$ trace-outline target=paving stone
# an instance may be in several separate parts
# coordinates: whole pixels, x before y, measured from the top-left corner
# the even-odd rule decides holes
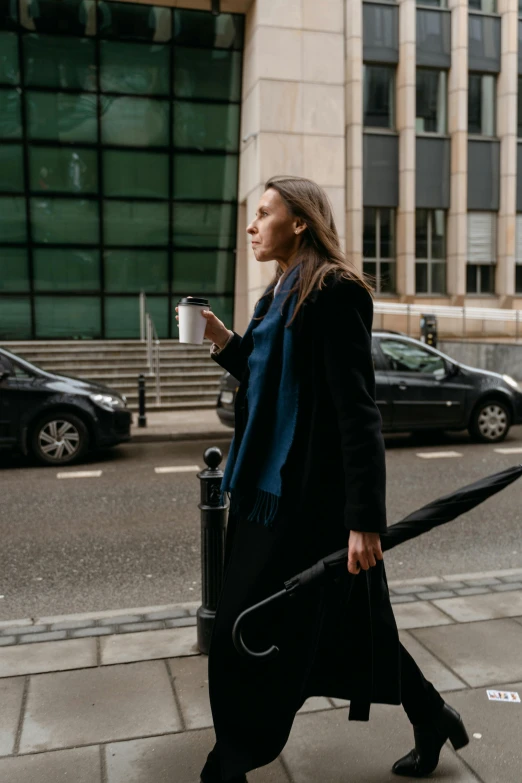
[[[445,589],[454,590],[461,588],[465,588],[465,583],[460,581],[456,581],[452,582],[448,581],[449,582],[444,582],[440,585],[441,589]]]
[[[195,626],[197,623],[197,618],[189,616],[188,617],[171,620],[166,620],[165,624],[168,628],[183,627]]]
[[[27,645],[19,645],[0,649],[0,677],[6,677],[43,672],[61,671],[96,666],[97,660],[96,643],[94,639],[76,639],[57,642],[45,642]]]
[[[33,624],[32,619],[26,618],[27,619],[13,620],[8,620],[0,621],[0,630],[7,629],[32,626]]]
[[[501,581],[507,583],[522,581],[522,570],[520,573],[504,576],[503,576]]]
[[[48,625],[37,625],[27,626],[23,627],[15,626],[8,627],[1,631],[1,635],[10,635],[14,633],[19,634],[19,633],[28,634],[44,632],[48,630]]]
[[[435,592],[424,593],[418,596],[420,600],[433,600],[452,597],[456,594],[450,590],[433,591]]]
[[[415,585],[398,586],[393,588],[394,593],[398,595],[403,595],[414,594],[426,591],[429,589],[426,585],[419,584]]]
[[[466,683],[457,677],[454,673],[438,660],[427,650],[407,631],[401,631],[400,638],[402,643],[417,663],[425,676],[435,687],[439,691],[446,691],[459,690],[467,687]]]
[[[103,665],[118,663],[184,656],[198,655],[196,627],[171,629],[147,632],[140,632],[128,635],[117,635],[108,637],[101,640],[101,660]]]
[[[458,597],[433,601],[435,605],[459,622],[468,622],[517,616],[522,615],[522,591],[507,594],[499,593],[490,593],[479,596]]]
[[[440,660],[469,685],[473,687],[498,685],[522,679],[522,626],[508,619],[454,624],[445,627],[416,629],[411,632],[414,637],[419,640]]]
[[[53,631],[33,635],[29,634],[29,635],[24,634],[19,637],[20,644],[24,644],[42,642],[48,642],[62,640],[66,639],[67,635],[66,631]]]
[[[165,627],[163,621],[152,621],[148,622],[140,622],[125,624],[118,626],[118,630],[122,633],[134,632],[139,631],[146,631],[163,629]]]
[[[459,752],[472,769],[480,775],[480,779],[489,783],[520,783],[521,778],[520,763],[520,739],[522,735],[522,709],[520,704],[510,704],[489,701],[484,688],[451,694],[451,704],[462,714],[471,738],[470,744]],[[506,690],[517,691],[522,697],[522,682],[507,685]],[[482,735],[480,739],[472,737],[476,732]]]
[[[0,680],[0,756],[4,756],[13,753],[21,707],[24,688],[24,678],[20,677],[16,678]]]
[[[74,638],[78,638],[93,637],[109,635],[115,633],[115,629],[111,626],[105,627],[99,627],[85,628],[73,631],[71,631],[70,636]]]
[[[0,779],[6,783],[102,783],[101,773],[100,756],[98,745],[83,748],[79,748],[0,759]]]
[[[109,617],[100,619],[98,623],[102,626],[107,625],[115,625],[131,623],[142,621],[142,617],[138,615],[121,615],[119,616]]]
[[[472,587],[489,586],[495,585],[500,583],[500,580],[497,578],[490,577],[486,578],[471,579],[465,580],[467,585]]]
[[[432,626],[443,625],[451,623],[451,619],[445,615],[434,606],[428,603],[417,601],[411,604],[401,605],[394,607],[394,612],[398,628],[403,629]]]
[[[458,589],[455,591],[458,595],[463,596],[478,595],[487,594],[490,592],[487,588],[475,587],[470,587],[466,588]]]
[[[27,753],[157,734],[182,730],[182,725],[165,665],[161,662],[143,662],[133,664],[40,675],[31,678],[20,745],[20,753]]]
[[[13,645],[17,643],[18,637],[12,636],[8,636],[4,637],[0,637],[0,647],[3,646]]]
[[[81,629],[90,628],[94,626],[93,622],[78,620],[74,621],[66,621],[54,623],[50,625],[50,631],[66,630]]]
[[[199,780],[199,775],[208,755],[214,744],[215,739],[213,730],[184,732],[180,734],[157,737],[110,744],[106,747],[107,783],[194,783]],[[248,774],[249,783],[290,783],[280,761],[277,760],[271,764]]]
[[[370,723],[348,722],[346,708],[297,716],[290,738],[283,752],[282,756],[294,783],[343,783],[356,780],[361,783],[396,783],[397,778],[391,771],[392,764],[412,747],[413,739],[411,726],[401,708],[381,705],[372,705]],[[476,783],[477,779],[446,746],[442,752],[436,777],[445,783]]]
[[[332,709],[332,705],[328,699],[324,697],[309,697],[305,702],[298,712],[297,714],[302,714],[306,713]]]
[[[390,595],[391,603],[394,604],[409,603],[417,600],[416,595]]]
[[[154,612],[149,613],[145,615],[145,620],[159,620],[176,619],[189,616],[188,610],[184,609],[172,609],[170,610],[166,610]]]
[[[511,583],[501,584],[493,587],[494,592],[507,592],[519,590],[522,590],[522,582],[515,582]]]
[[[199,729],[212,727],[213,723],[208,692],[208,660],[206,656],[194,656],[182,658],[169,659],[169,667],[174,680],[174,687],[177,695],[185,725],[187,729]]]

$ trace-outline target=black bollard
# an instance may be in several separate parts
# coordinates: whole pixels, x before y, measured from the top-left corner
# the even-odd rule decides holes
[[[145,378],[143,374],[140,374],[138,381],[138,406],[139,410],[138,417],[138,427],[143,428],[147,426],[146,411],[145,384]]]
[[[208,467],[197,475],[201,482],[201,502],[199,506],[201,513],[201,553],[202,587],[202,603],[197,612],[197,625],[198,645],[200,652],[208,655],[210,641],[218,600],[222,587],[224,563],[224,548],[227,505],[221,505],[221,485],[223,473],[219,468],[223,455],[219,448],[213,447],[206,449],[203,458]]]

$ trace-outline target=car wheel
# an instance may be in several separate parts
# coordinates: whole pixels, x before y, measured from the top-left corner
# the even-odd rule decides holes
[[[38,461],[47,465],[61,466],[80,460],[85,454],[89,445],[89,434],[86,426],[83,421],[73,414],[66,412],[55,412],[39,419],[32,431],[31,444],[32,452]]]
[[[472,415],[469,427],[470,434],[474,440],[487,443],[496,443],[504,440],[511,426],[511,414],[507,405],[499,400],[486,400],[479,403],[475,409]]]

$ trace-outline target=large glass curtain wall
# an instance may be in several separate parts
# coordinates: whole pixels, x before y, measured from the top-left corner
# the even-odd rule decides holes
[[[139,327],[138,293],[144,290],[160,336],[178,336],[172,309],[180,295],[207,295],[215,312],[230,324],[233,307],[243,17],[99,0],[13,0],[0,0],[0,337],[4,339],[49,338],[136,338]]]

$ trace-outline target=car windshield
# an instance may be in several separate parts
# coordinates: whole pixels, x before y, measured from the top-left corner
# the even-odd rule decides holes
[[[444,360],[440,356],[425,349],[412,342],[390,339],[381,339],[381,347],[390,368],[395,371],[434,374],[440,375],[445,373],[445,365]]]
[[[38,366],[31,363],[12,353],[6,349],[2,349],[0,356],[3,355],[12,363],[14,370],[15,376],[21,378],[33,377],[40,373],[44,374],[45,371],[41,370]]]

